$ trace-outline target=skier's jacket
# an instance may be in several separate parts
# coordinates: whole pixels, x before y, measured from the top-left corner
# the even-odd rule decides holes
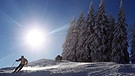
[[[28,63],[28,60],[26,58],[22,57],[20,59],[16,60],[17,62],[20,61],[22,62],[19,64],[24,65]]]

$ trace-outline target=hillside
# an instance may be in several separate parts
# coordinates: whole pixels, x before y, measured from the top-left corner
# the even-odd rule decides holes
[[[135,76],[135,65],[133,64],[118,64],[111,62],[103,62],[87,63],[81,63],[65,61],[59,62],[55,62],[54,60],[42,59],[40,60],[34,61],[29,63],[28,65],[24,67],[22,71],[18,73],[14,73],[14,75],[12,72],[14,68],[4,68],[0,69],[0,76]]]

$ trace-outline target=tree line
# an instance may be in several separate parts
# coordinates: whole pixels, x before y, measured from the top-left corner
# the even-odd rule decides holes
[[[122,0],[120,2],[120,3],[117,20],[116,22],[112,14],[111,13],[109,17],[105,10],[105,4],[104,0],[101,0],[97,11],[95,12],[92,2],[91,2],[86,19],[82,11],[77,21],[74,17],[70,24],[69,29],[68,27],[66,38],[64,43],[62,47],[63,48],[62,55],[63,59],[66,60],[78,62],[113,62],[120,63],[124,64],[129,63],[130,60],[128,50],[128,46],[127,31],[126,26],[128,25],[126,22],[125,14],[123,6]],[[132,46],[131,53],[131,62],[134,63],[135,63],[135,32],[134,30],[132,42],[131,48]]]

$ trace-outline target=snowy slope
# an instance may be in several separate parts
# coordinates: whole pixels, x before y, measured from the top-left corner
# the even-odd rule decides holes
[[[40,60],[36,60],[38,61],[31,62],[26,66],[25,66],[21,72],[12,74],[13,73],[11,73],[14,68],[6,68],[0,69],[0,76],[135,76],[135,65],[133,64],[118,64],[111,62],[103,62],[87,63],[81,63],[65,61],[59,62],[55,62],[54,60],[42,59]]]

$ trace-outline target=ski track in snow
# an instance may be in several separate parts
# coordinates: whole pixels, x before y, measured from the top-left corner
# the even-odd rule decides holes
[[[40,59],[42,60],[35,61],[28,64],[28,66],[25,66],[22,70],[21,72],[12,74],[12,72],[14,68],[6,68],[0,69],[0,76],[135,76],[135,65],[133,64],[118,64],[111,62],[100,62],[86,63],[68,62],[70,61],[55,62],[54,60]]]

